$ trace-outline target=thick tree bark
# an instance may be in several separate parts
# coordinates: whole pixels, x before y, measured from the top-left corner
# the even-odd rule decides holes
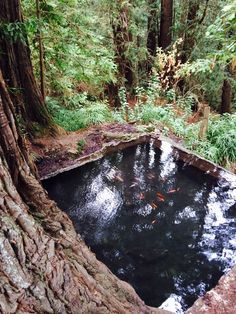
[[[148,73],[150,72],[152,67],[158,44],[158,15],[157,0],[150,0],[148,1],[149,7],[148,25],[147,44],[147,49],[149,54],[148,67]]]
[[[129,29],[129,13],[128,6],[121,0],[118,5],[118,14],[117,18],[112,20],[113,37],[114,41],[115,49],[116,62],[118,66],[119,79],[121,86],[125,86],[128,91],[132,92],[135,80],[135,75],[132,62],[129,57],[129,47],[132,40],[132,35]]]
[[[50,200],[41,185],[37,180],[32,169],[27,160],[27,153],[17,131],[14,121],[13,106],[2,76],[0,71],[0,206],[0,312],[5,314],[14,313],[26,314],[31,313],[161,313],[161,311],[147,307],[138,297],[131,286],[115,277],[103,264],[99,262],[76,233],[71,222],[65,213],[61,212],[54,202]]]
[[[173,0],[161,0],[161,14],[160,27],[159,46],[160,47],[164,49],[166,49],[171,44],[172,40],[172,32],[173,14]]]
[[[221,114],[227,113],[231,113],[231,104],[232,88],[230,83],[228,79],[225,79],[223,83],[222,90],[221,106],[220,111]]]
[[[8,34],[1,34],[0,39],[0,46],[1,50],[0,55],[0,63],[4,79],[5,79],[8,85],[11,97],[14,103],[17,112],[23,119],[28,131],[31,132],[35,129],[35,123],[43,127],[49,127],[55,132],[51,118],[48,112],[40,91],[38,87],[33,73],[33,69],[30,57],[30,50],[28,44],[26,32],[24,27],[20,4],[20,0],[0,0],[0,21],[5,24],[14,23],[11,25],[18,23],[21,27],[20,33],[21,37],[14,39]]]

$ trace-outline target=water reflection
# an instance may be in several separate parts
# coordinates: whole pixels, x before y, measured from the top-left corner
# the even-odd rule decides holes
[[[185,165],[176,159],[171,146],[167,143],[163,142],[160,150],[154,148],[152,143],[127,149],[68,173],[59,176],[44,183],[50,195],[70,215],[77,229],[82,235],[87,243],[102,261],[106,263],[120,278],[131,283],[148,305],[158,306],[164,302],[163,307],[180,313],[193,303],[195,299],[216,284],[220,276],[236,262],[235,254],[236,250],[236,186],[235,177],[222,172],[221,179],[217,180],[191,166]]]

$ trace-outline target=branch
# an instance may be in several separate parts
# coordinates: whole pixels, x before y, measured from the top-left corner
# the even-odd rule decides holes
[[[207,9],[208,7],[209,0],[206,0],[206,2],[203,14],[201,18],[198,22],[198,23],[200,26],[203,22],[206,16]]]

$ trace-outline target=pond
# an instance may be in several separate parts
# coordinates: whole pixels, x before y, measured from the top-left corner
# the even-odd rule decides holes
[[[128,282],[133,286],[141,298],[150,306],[162,307],[180,313],[193,304],[196,299],[215,286],[221,275],[236,263],[236,182],[234,176],[222,171],[220,178],[215,178],[207,173],[178,159],[171,145],[167,142],[162,142],[160,149],[149,143],[127,148],[43,182],[50,195],[71,218],[77,231],[81,234],[87,244],[101,261],[105,263],[119,278]]]

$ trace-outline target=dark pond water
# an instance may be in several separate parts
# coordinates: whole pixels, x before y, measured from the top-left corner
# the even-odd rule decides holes
[[[222,274],[236,262],[236,186],[235,177],[222,172],[222,179],[218,180],[201,171],[174,158],[171,146],[163,141],[161,151],[149,144],[132,147],[46,181],[44,185],[53,199],[57,201],[58,205],[68,213],[78,231],[100,260],[104,262],[118,277],[131,283],[139,295],[148,305],[159,306],[164,302],[163,307],[180,313],[193,303],[197,298],[216,284]]]

